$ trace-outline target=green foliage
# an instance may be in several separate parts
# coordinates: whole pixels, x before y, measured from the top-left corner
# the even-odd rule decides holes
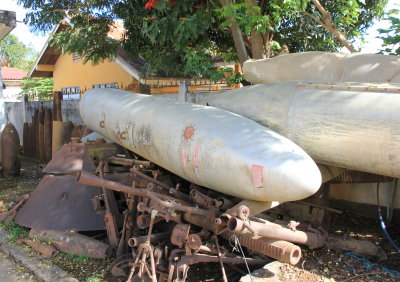
[[[25,7],[32,9],[24,20],[35,29],[48,31],[68,15],[72,26],[54,36],[51,42],[62,48],[64,52],[77,53],[84,57],[85,61],[92,60],[97,63],[106,58],[116,56],[119,47],[123,47],[127,54],[133,58],[140,56],[145,58],[146,64],[142,72],[146,75],[197,77],[210,78],[214,80],[222,76],[215,70],[211,59],[219,56],[228,61],[237,60],[235,45],[230,32],[230,26],[234,18],[243,34],[247,50],[251,54],[250,35],[257,34],[265,36],[264,41],[269,41],[268,52],[275,53],[280,50],[280,46],[286,45],[290,52],[321,50],[335,51],[341,46],[334,35],[315,20],[324,18],[311,0],[273,0],[257,1],[233,0],[231,5],[221,7],[219,1],[153,0],[89,0],[56,1],[52,0],[19,0]],[[371,25],[373,20],[381,16],[387,0],[319,0],[329,13],[330,19],[335,26],[350,39],[360,36]],[[106,36],[115,19],[123,20],[126,31],[125,38],[120,42]]]
[[[90,277],[86,279],[85,282],[100,282],[101,280],[101,278],[97,277]]]
[[[392,9],[386,14],[385,20],[391,21],[390,27],[386,29],[378,29],[378,32],[382,35],[377,38],[381,38],[383,41],[383,45],[384,49],[380,51],[381,54],[400,55],[400,11],[397,9]]]
[[[74,264],[84,263],[94,261],[94,259],[89,258],[83,255],[67,254],[60,254],[63,256],[71,263]]]
[[[0,61],[7,61],[11,67],[21,69],[27,71],[32,67],[36,53],[32,46],[27,46],[16,37],[15,35],[9,34],[4,39],[0,41]]]
[[[44,100],[50,96],[52,94],[53,90],[53,79],[51,78],[35,78],[27,77],[22,80],[22,92],[19,94],[21,98],[24,94],[28,94],[30,98],[30,100]]]
[[[27,237],[29,233],[29,229],[21,226],[12,221],[8,223],[0,223],[0,228],[1,228],[5,230],[10,234],[10,238],[8,239],[12,242],[16,242],[19,238],[23,237]]]

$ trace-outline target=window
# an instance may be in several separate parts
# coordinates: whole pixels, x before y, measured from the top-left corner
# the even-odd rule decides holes
[[[96,84],[93,84],[93,88],[116,88],[116,89],[118,88],[118,84],[117,82],[113,82],[113,83]]]
[[[63,99],[67,100],[74,99],[80,99],[80,87],[78,86],[73,86],[71,87],[67,87],[61,88],[61,91],[63,95]]]
[[[82,57],[78,54],[77,53],[73,53],[72,58],[72,59],[74,63],[76,62],[80,62],[82,61]]]

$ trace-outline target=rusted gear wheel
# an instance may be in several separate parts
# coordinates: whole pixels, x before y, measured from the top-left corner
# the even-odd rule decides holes
[[[111,276],[124,278],[125,281],[128,277],[129,273],[133,263],[134,263],[134,257],[130,254],[124,254],[118,258],[113,261],[110,266],[110,271],[112,275]]]

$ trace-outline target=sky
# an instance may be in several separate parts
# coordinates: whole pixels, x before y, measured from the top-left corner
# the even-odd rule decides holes
[[[0,9],[5,10],[15,11],[17,15],[17,26],[11,33],[15,35],[22,41],[27,45],[31,44],[37,51],[41,50],[46,42],[47,36],[34,34],[30,32],[28,27],[22,23],[22,21],[25,15],[25,11],[22,7],[17,5],[17,0],[0,0]],[[378,52],[381,48],[382,40],[376,38],[379,34],[377,30],[379,28],[388,28],[388,22],[384,21],[377,21],[367,32],[365,36],[365,42],[362,46],[361,51],[368,53],[374,53]],[[386,10],[389,10],[395,8],[395,3],[399,0],[389,0]],[[400,8],[399,4],[396,8]],[[342,51],[346,51],[344,48]],[[362,44],[360,43],[355,45]]]

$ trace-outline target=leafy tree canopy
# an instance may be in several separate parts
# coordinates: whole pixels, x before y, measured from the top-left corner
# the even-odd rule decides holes
[[[53,41],[66,52],[77,52],[87,60],[91,60],[96,63],[106,58],[115,56],[119,47],[123,47],[131,57],[142,55],[147,61],[144,73],[148,75],[155,74],[169,76],[215,77],[216,73],[213,69],[212,58],[220,57],[226,60],[237,60],[242,62],[248,58],[265,58],[287,51],[292,52],[319,50],[333,51],[344,45],[351,51],[355,50],[350,40],[361,35],[372,23],[374,19],[381,17],[387,0],[224,0],[217,1],[211,0],[84,0],[61,1],[48,0],[18,0],[27,8],[33,9],[27,15],[25,21],[38,31],[48,31],[68,15],[72,26],[54,36]],[[126,30],[126,36],[121,42],[107,37],[114,20],[123,20]]]
[[[19,94],[21,99],[26,93],[29,96],[30,100],[45,100],[51,96],[53,92],[53,78],[37,78],[25,77],[22,81],[22,92]]]
[[[8,63],[10,67],[15,67],[27,71],[32,67],[34,60],[37,55],[35,49],[31,46],[26,45],[22,42],[13,34],[8,34],[4,39],[0,41],[0,57],[1,61],[4,61]]]
[[[378,32],[382,35],[377,38],[381,38],[383,41],[383,47],[386,47],[379,53],[385,54],[396,55],[400,55],[400,10],[396,9],[392,9],[386,14],[385,20],[390,21],[390,27],[386,29],[378,29]]]

